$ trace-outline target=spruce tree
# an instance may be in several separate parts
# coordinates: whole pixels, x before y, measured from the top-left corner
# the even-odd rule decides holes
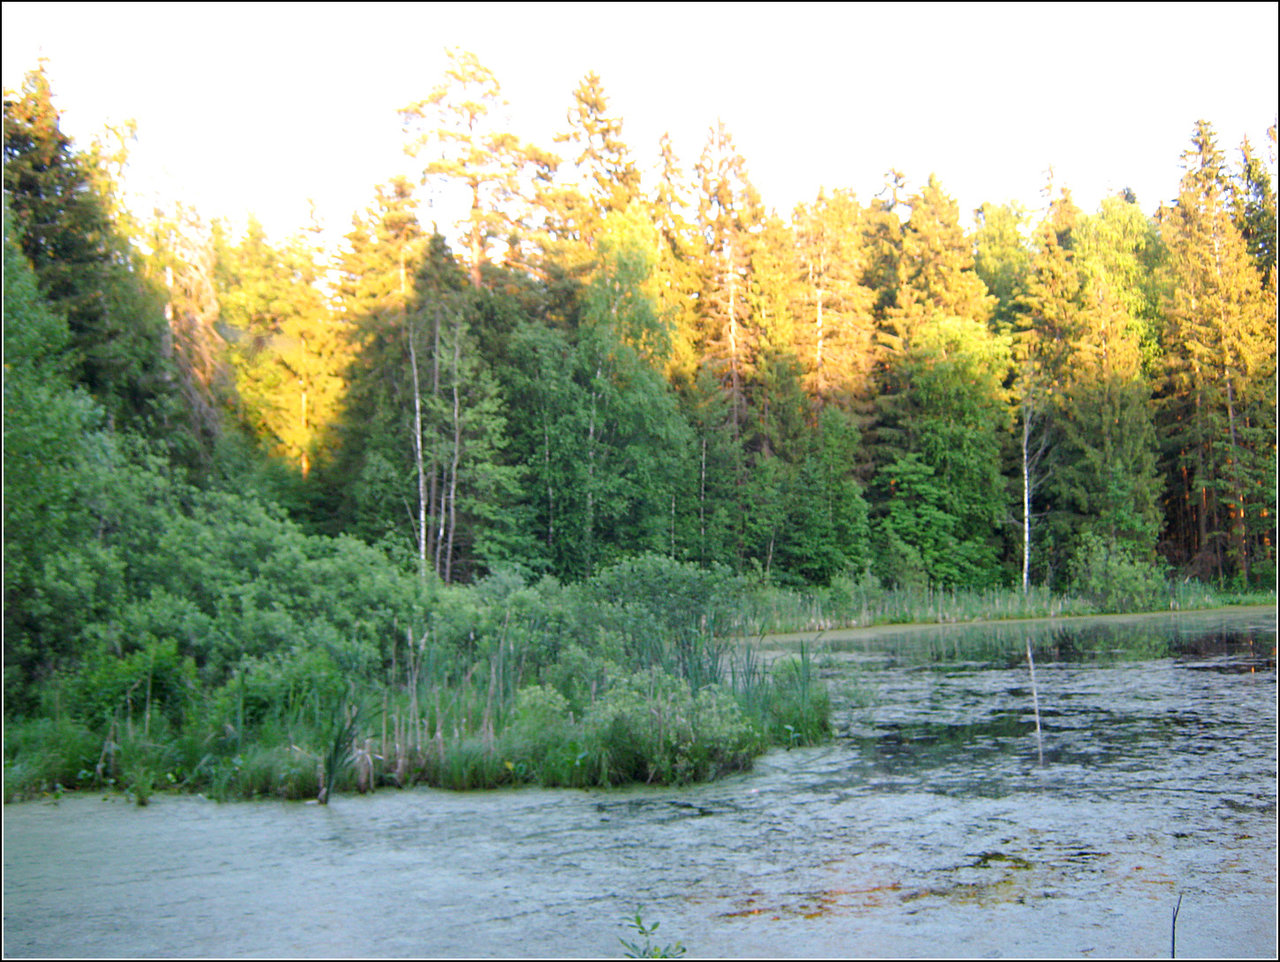
[[[137,253],[111,220],[109,203],[101,191],[109,179],[107,172],[94,169],[94,159],[77,151],[62,130],[44,65],[27,74],[21,92],[6,91],[4,101],[4,186],[23,252],[33,266],[43,298],[67,319],[76,361],[76,377],[106,410],[109,425],[139,430],[168,445],[174,454],[191,455],[182,447],[192,432],[188,414],[182,407],[168,353],[162,294],[142,281]]]
[[[1241,166],[1232,189],[1232,208],[1233,220],[1245,241],[1250,256],[1263,278],[1264,287],[1275,293],[1277,203],[1270,172],[1263,160],[1254,150],[1246,137],[1241,144]],[[1271,146],[1273,167],[1276,138],[1276,127],[1274,123],[1267,131]]]
[[[522,415],[513,426],[515,458],[527,469],[524,507],[531,534],[543,547],[543,562],[559,577],[582,578],[628,554],[646,551],[678,554],[687,536],[674,528],[689,512],[682,502],[690,495],[684,471],[691,438],[661,371],[666,363],[667,329],[654,307],[650,288],[656,242],[653,228],[637,204],[623,214],[614,214],[603,223],[598,254],[601,266],[584,290],[581,322],[572,332],[529,321],[514,334],[510,400]]]
[[[532,232],[525,221],[537,174],[553,165],[548,157],[503,128],[498,115],[506,103],[495,75],[472,53],[455,48],[448,51],[449,64],[444,79],[427,97],[400,109],[406,139],[405,150],[410,156],[427,159],[423,169],[423,183],[447,189],[451,185],[462,189],[470,208],[459,226],[464,230],[472,287],[481,288],[485,265],[496,262],[495,245],[506,244],[505,261],[522,261],[521,245]]]
[[[1053,200],[1039,228],[1019,326],[1021,374],[1017,384],[1026,443],[1037,425],[1041,442],[1051,439],[1051,455],[1032,465],[1025,442],[1022,454],[1024,585],[1029,568],[1030,526],[1033,510],[1049,515],[1051,552],[1043,560],[1043,571],[1056,577],[1080,565],[1079,557],[1101,545],[1106,552],[1140,561],[1153,560],[1158,522],[1154,435],[1144,361],[1144,323],[1133,312],[1149,310],[1146,294],[1137,277],[1141,257],[1151,238],[1134,204],[1113,198],[1095,218],[1084,217],[1064,188]],[[1027,494],[1043,485],[1048,497],[1036,504]]]
[[[711,129],[697,167],[700,185],[697,223],[706,248],[698,300],[700,328],[695,348],[723,384],[730,401],[731,431],[739,437],[746,414],[746,383],[755,362],[758,334],[750,312],[750,238],[764,220],[759,195],[748,179],[744,161],[722,123]]]
[[[1275,304],[1230,213],[1228,177],[1210,124],[1199,120],[1184,159],[1185,170],[1177,203],[1162,212],[1161,231],[1168,250],[1165,341],[1166,377],[1166,476],[1185,521],[1175,531],[1175,558],[1201,574],[1272,577],[1274,567],[1275,467]]]
[[[940,584],[993,584],[999,581],[999,528],[1005,513],[1005,485],[1000,473],[1000,447],[1007,427],[1008,403],[1004,384],[1011,362],[1007,340],[992,333],[988,324],[994,301],[974,270],[972,244],[960,225],[956,203],[944,193],[934,177],[910,200],[911,216],[903,231],[894,302],[879,333],[881,364],[876,431],[880,503],[876,528],[883,551],[884,575],[890,578],[917,578]],[[907,516],[916,508],[940,523],[923,527]],[[915,573],[895,574],[890,559],[896,559]]]
[[[273,245],[258,222],[251,218],[244,238],[224,252],[219,293],[220,318],[230,338],[230,357],[235,372],[238,414],[254,437],[294,466],[306,480],[319,447],[336,418],[344,391],[345,345],[341,331],[319,287],[318,255],[300,236],[281,246]]]
[[[870,260],[862,246],[860,210],[854,196],[846,191],[836,191],[829,199],[821,191],[813,206],[800,205],[795,214],[795,234],[800,268],[795,347],[804,364],[806,389],[820,403],[861,404],[869,399],[874,350],[874,292],[863,284]]]
[[[673,150],[668,133],[660,140],[660,170],[657,184],[649,204],[650,217],[656,229],[655,308],[671,322],[672,346],[666,374],[673,383],[685,387],[691,386],[700,360],[697,307],[698,277],[704,241],[691,220],[690,191],[686,177]]]

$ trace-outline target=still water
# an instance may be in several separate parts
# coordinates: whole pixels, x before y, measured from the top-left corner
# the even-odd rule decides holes
[[[154,796],[148,808],[95,796],[4,806],[4,955],[9,956],[407,957],[622,956],[626,920],[640,904],[661,945],[680,939],[694,956],[1109,956],[1169,957],[1173,908],[1182,895],[1176,930],[1178,956],[1276,957],[1276,612],[1263,608],[1168,617],[835,633],[809,639],[835,697],[837,738],[823,747],[771,752],[749,773],[689,789],[537,790],[462,793],[422,790],[336,798],[329,807],[288,803],[215,804],[197,797]],[[1042,744],[1038,744],[1025,642],[1033,644]],[[799,642],[775,639],[775,655]]]

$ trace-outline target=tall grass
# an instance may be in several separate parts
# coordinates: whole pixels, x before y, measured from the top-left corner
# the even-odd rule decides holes
[[[1063,617],[1123,611],[1196,610],[1230,605],[1275,603],[1275,592],[1237,590],[1193,581],[1170,581],[1155,602],[1134,606],[1101,603],[1087,598],[1055,593],[1044,587],[1033,587],[1026,592],[1013,588],[974,589],[888,588],[871,579],[836,579],[831,586],[794,590],[756,583],[742,595],[733,631],[740,637],[757,637],[765,634],[818,631],[892,624],[944,624],[991,620],[1008,620]]]
[[[771,664],[767,663],[753,646],[742,646],[731,666],[731,690],[744,712],[767,743],[788,747],[815,744],[828,738],[831,732],[829,692],[820,678],[808,646],[802,643],[797,655],[785,657]]]
[[[765,634],[825,630],[891,624],[919,623],[923,624],[1052,617],[1095,613],[1096,609],[1085,600],[1057,595],[1043,588],[1033,588],[1026,593],[1011,589],[983,589],[895,588],[882,587],[873,581],[867,582],[838,581],[831,586],[797,590],[758,585],[744,596],[735,628],[740,635],[750,637]]]

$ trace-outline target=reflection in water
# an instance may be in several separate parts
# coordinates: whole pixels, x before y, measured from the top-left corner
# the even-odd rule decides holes
[[[640,904],[665,943],[681,939],[693,954],[719,956],[1166,955],[1171,911],[1182,892],[1177,949],[1182,956],[1275,956],[1276,730],[1275,614],[1256,613],[1010,627],[825,636],[824,672],[835,694],[837,738],[828,746],[770,753],[751,772],[689,789],[462,793],[420,790],[338,799],[328,808],[286,803],[213,804],[198,798],[155,797],[147,810],[91,796],[5,807],[5,955],[451,956],[619,956],[625,921]],[[1026,638],[1034,646],[1045,764],[1037,763]]]

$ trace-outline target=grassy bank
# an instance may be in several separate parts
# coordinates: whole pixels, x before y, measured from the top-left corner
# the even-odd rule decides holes
[[[285,650],[244,658],[217,683],[171,642],[154,642],[122,658],[110,655],[52,679],[43,689],[41,711],[5,726],[4,781],[5,800],[78,789],[120,789],[142,802],[159,789],[199,792],[220,799],[265,797],[303,799],[388,786],[427,785],[463,790],[517,784],[586,787],[634,782],[672,784],[708,779],[748,767],[770,745],[808,744],[825,738],[830,728],[828,698],[806,653],[771,665],[725,641],[737,624],[734,614],[748,585],[726,570],[704,570],[652,556],[620,563],[582,585],[562,586],[548,578],[530,585],[510,571],[469,588],[435,588],[417,621],[379,647],[302,641]]]

